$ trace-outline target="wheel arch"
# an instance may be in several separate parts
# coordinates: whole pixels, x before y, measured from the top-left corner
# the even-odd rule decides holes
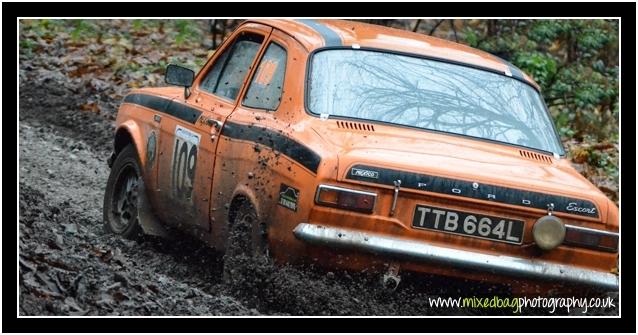
[[[145,147],[143,144],[142,132],[138,124],[134,120],[129,120],[122,123],[116,130],[113,143],[114,157],[116,157],[127,145],[132,143],[136,149],[142,170],[146,165],[146,160]]]
[[[257,196],[251,188],[247,187],[243,184],[240,184],[233,193],[230,204],[228,210],[228,223],[231,224],[234,222],[235,216],[237,211],[241,205],[247,202],[251,203],[260,222],[263,218],[260,208],[260,203]]]
[[[113,144],[113,157],[117,157],[129,144],[133,144],[136,150],[140,171],[145,177],[146,157],[146,141],[144,141],[142,131],[137,123],[132,120],[127,120],[116,128]],[[141,227],[145,234],[150,235],[160,236],[167,239],[172,239],[173,237],[166,228],[156,216],[149,199],[145,181],[141,178],[139,186],[140,201],[139,216],[139,222]]]

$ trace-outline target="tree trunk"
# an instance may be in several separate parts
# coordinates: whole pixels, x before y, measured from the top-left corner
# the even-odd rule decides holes
[[[222,20],[221,21],[221,26],[220,35],[222,40],[224,40],[226,35],[227,21],[226,19]]]
[[[576,59],[577,58],[576,53],[576,39],[571,31],[569,32],[568,33],[568,37],[567,41],[568,45],[567,44],[568,49],[567,58],[568,63],[573,63]]]
[[[454,19],[450,19],[450,23],[451,27],[452,30],[454,35],[455,41],[456,42],[458,43],[459,42],[456,29],[454,23]]]
[[[217,30],[216,26],[217,20],[213,19],[211,20],[210,21],[210,29],[212,37],[211,50],[215,50],[217,47]]]
[[[420,19],[419,18],[416,22],[414,27],[412,31],[414,32],[418,32],[417,31],[422,20]]]
[[[490,37],[494,36],[496,33],[496,20],[490,19],[488,20],[487,21],[487,35]]]
[[[430,36],[434,34],[434,33],[441,23],[445,21],[446,20],[439,20],[435,25],[430,31],[429,34]]]

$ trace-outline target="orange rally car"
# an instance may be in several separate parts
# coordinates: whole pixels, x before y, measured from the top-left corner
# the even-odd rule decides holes
[[[513,283],[515,290],[528,291],[540,287],[584,287],[610,291],[618,290],[619,211],[615,204],[570,166],[536,82],[503,59],[468,47],[415,33],[349,21],[329,20],[246,20],[223,44],[197,74],[183,67],[168,65],[165,80],[174,87],[137,89],[126,96],[118,112],[111,167],[104,203],[105,228],[126,238],[143,234],[168,235],[167,226],[187,231],[221,251],[267,255],[280,262],[312,261],[323,266],[355,270],[372,269],[383,274],[385,285],[396,286],[403,270],[500,283]],[[232,237],[240,241],[237,251],[227,246]]]

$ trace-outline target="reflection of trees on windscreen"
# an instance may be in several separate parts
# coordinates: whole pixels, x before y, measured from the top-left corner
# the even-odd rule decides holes
[[[314,57],[311,87],[311,110],[317,113],[324,113],[376,120],[462,134],[527,146],[553,152],[559,152],[551,124],[537,93],[527,85],[505,76],[481,70],[435,61],[378,52],[341,50],[319,53]]]

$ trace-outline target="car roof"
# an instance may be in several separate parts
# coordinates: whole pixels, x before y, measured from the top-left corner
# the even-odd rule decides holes
[[[382,26],[347,20],[319,19],[277,20],[251,19],[246,21],[259,23],[271,26],[293,37],[298,41],[310,52],[323,47],[347,47],[358,46],[362,48],[380,49],[414,54],[485,69],[509,75],[526,82],[539,89],[533,79],[508,62],[494,55],[465,45],[418,33]]]

